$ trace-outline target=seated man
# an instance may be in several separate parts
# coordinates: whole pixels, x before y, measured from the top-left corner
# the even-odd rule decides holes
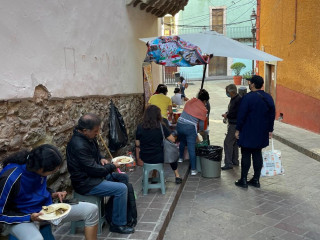
[[[115,172],[113,173],[119,165],[118,161],[110,164],[108,160],[102,158],[99,149],[96,139],[96,136],[99,134],[101,121],[98,116],[91,114],[86,114],[79,119],[78,124],[74,130],[73,135],[67,146],[66,154],[67,158],[67,165],[73,187],[76,192],[83,195],[106,196],[113,196],[112,222],[110,224],[110,231],[125,234],[129,234],[134,232],[134,228],[127,225],[127,199],[128,189],[126,185],[128,178],[126,174],[121,174],[122,181]],[[124,176],[126,179],[123,181]]]

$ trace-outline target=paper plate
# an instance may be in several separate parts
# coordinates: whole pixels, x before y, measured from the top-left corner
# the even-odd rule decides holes
[[[115,158],[114,159],[113,157],[112,162],[116,161],[120,159],[121,160],[117,163],[122,164],[128,164],[133,162],[134,161],[133,158],[126,156],[120,156]]]
[[[63,203],[55,203],[57,204],[52,204],[46,207],[52,207],[54,210],[55,211],[51,213],[47,213],[42,209],[40,212],[45,214],[39,216],[40,219],[48,221],[56,220],[60,218],[64,217],[69,214],[70,210],[71,210],[71,206],[69,204]],[[64,213],[60,214],[57,215],[56,212],[59,208],[67,209]]]

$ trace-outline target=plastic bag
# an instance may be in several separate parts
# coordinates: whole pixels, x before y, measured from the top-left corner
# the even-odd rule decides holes
[[[111,152],[114,152],[123,147],[127,145],[128,139],[128,137],[124,121],[122,116],[111,100],[110,106],[109,127],[109,148]]]
[[[213,161],[217,161],[221,162],[222,160],[222,154],[223,148],[219,146],[208,145],[210,146],[205,146],[197,147],[196,150],[196,155]]]
[[[275,150],[274,148],[273,139],[271,140],[272,146],[272,150],[262,152],[263,160],[263,166],[261,170],[261,176],[263,177],[268,176],[272,176],[279,175],[284,173],[284,170],[282,166],[281,156],[281,152],[279,150]]]

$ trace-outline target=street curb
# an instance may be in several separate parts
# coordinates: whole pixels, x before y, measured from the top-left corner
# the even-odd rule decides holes
[[[280,136],[275,133],[273,133],[273,138],[292,148],[305,155],[315,160],[320,162],[320,155],[305,148],[290,141]]]
[[[166,230],[169,224],[173,214],[178,201],[181,195],[183,189],[186,183],[190,170],[188,169],[185,174],[183,178],[183,180],[176,194],[168,212],[164,220],[164,222],[162,226],[156,239],[157,240],[163,240]]]

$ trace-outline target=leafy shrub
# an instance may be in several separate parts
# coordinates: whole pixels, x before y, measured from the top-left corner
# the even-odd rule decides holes
[[[233,70],[236,76],[239,76],[242,69],[243,69],[247,66],[243,63],[239,62],[236,62],[232,64],[230,68]]]

